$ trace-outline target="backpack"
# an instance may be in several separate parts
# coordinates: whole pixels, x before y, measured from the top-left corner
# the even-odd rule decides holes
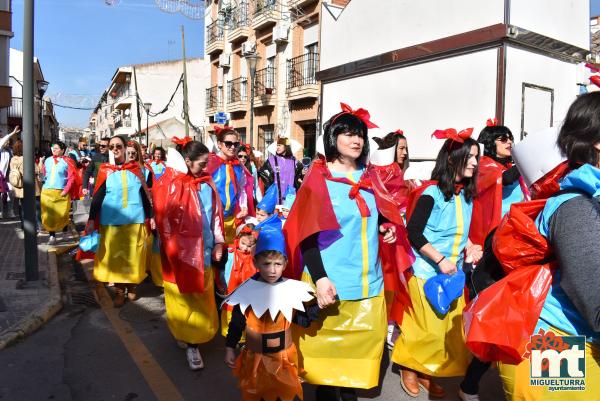
[[[15,188],[19,189],[23,188],[23,178],[21,172],[17,169],[12,169],[9,171],[9,175],[8,179],[10,184]]]

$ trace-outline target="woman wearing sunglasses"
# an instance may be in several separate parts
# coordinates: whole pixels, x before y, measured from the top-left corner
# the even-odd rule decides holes
[[[480,161],[477,182],[477,195],[474,200],[473,209],[473,214],[469,237],[473,243],[483,246],[487,234],[498,226],[503,216],[508,212],[511,204],[525,200],[525,196],[528,192],[517,168],[513,163],[511,155],[514,142],[513,134],[507,126],[497,125],[496,119],[489,119],[486,126],[481,132],[478,138],[478,142],[484,145],[484,155]]]
[[[223,208],[226,243],[232,243],[235,238],[235,219],[242,219],[248,215],[254,215],[253,194],[253,182],[252,175],[237,158],[238,150],[241,144],[239,133],[232,128],[227,126],[223,128],[215,127],[219,151],[218,154],[210,154],[207,169],[213,179],[221,200]]]
[[[127,298],[132,301],[136,299],[136,286],[146,278],[146,240],[148,235],[145,220],[149,218],[151,228],[154,229],[153,210],[145,177],[139,163],[126,161],[127,140],[119,136],[115,136],[110,139],[109,148],[114,155],[115,165],[107,163],[101,165],[93,196],[86,232],[91,233],[97,226],[100,234],[99,244],[94,263],[94,278],[101,283],[115,282],[114,307],[121,307],[126,301],[125,291],[127,290]]]

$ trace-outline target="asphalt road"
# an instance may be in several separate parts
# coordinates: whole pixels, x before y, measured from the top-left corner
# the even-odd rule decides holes
[[[86,305],[69,305],[43,328],[21,342],[0,352],[0,401],[36,401],[41,400],[76,401],[216,401],[241,399],[234,377],[223,362],[224,340],[220,335],[200,348],[206,366],[204,370],[195,372],[188,370],[185,351],[179,348],[169,332],[164,319],[164,300],[161,290],[148,283],[143,283],[139,290],[141,297],[137,302],[129,302],[119,310],[113,309],[108,298],[105,307]],[[382,386],[359,394],[361,400],[401,401],[406,400],[428,400],[425,395],[415,398],[408,397],[400,387],[398,374],[390,365],[386,352],[382,368]],[[504,400],[503,394],[496,370],[491,370],[484,376],[481,387],[481,400]],[[448,392],[447,400],[457,400],[458,379],[439,380]],[[75,303],[91,303],[86,295],[70,291],[76,295],[71,297]],[[314,401],[314,388],[305,384],[305,400]]]

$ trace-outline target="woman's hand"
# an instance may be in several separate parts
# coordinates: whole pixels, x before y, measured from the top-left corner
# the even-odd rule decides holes
[[[442,273],[451,275],[456,273],[457,269],[456,265],[446,258],[442,258],[444,259],[437,265]]]
[[[227,347],[225,349],[225,356],[224,361],[226,365],[230,368],[235,368],[235,362],[236,358],[235,351],[233,348]]]
[[[245,218],[248,214],[248,209],[246,208],[242,208],[240,212],[236,215],[236,218],[241,219]]]
[[[212,259],[218,262],[221,261],[223,254],[223,243],[217,243],[219,244],[215,244],[212,254]]]
[[[85,232],[87,233],[91,233],[93,232],[95,228],[95,224],[94,220],[90,219],[89,219],[86,224],[85,228]]]
[[[383,242],[386,243],[392,243],[396,242],[396,228],[393,224],[389,223],[385,223],[385,224],[380,225],[379,230],[383,235]]]
[[[317,292],[317,301],[320,308],[323,309],[335,303],[336,299],[337,292],[335,287],[327,277],[322,277],[316,282]]]
[[[156,223],[154,218],[150,218],[150,228],[152,231],[156,230]]]
[[[483,251],[481,246],[479,245],[473,244],[471,245],[466,247],[466,256],[465,261],[477,264],[482,257],[483,255]]]

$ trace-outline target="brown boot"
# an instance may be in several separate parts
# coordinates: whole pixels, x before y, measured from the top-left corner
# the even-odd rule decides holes
[[[137,297],[136,288],[137,290],[137,285],[135,284],[127,284],[127,297],[130,301],[134,301],[138,299]]]
[[[125,295],[125,286],[121,284],[115,284],[114,288],[115,292],[115,296],[113,300],[113,305],[115,308],[119,308],[123,306],[125,303],[126,298]]]
[[[400,381],[401,386],[408,395],[412,397],[418,397],[420,391],[418,377],[416,372],[412,370],[403,368],[400,371],[401,380]]]
[[[430,376],[420,374],[418,377],[418,382],[421,388],[422,388],[428,393],[430,397],[437,398],[443,398],[445,395],[445,390],[439,385],[434,382]]]

